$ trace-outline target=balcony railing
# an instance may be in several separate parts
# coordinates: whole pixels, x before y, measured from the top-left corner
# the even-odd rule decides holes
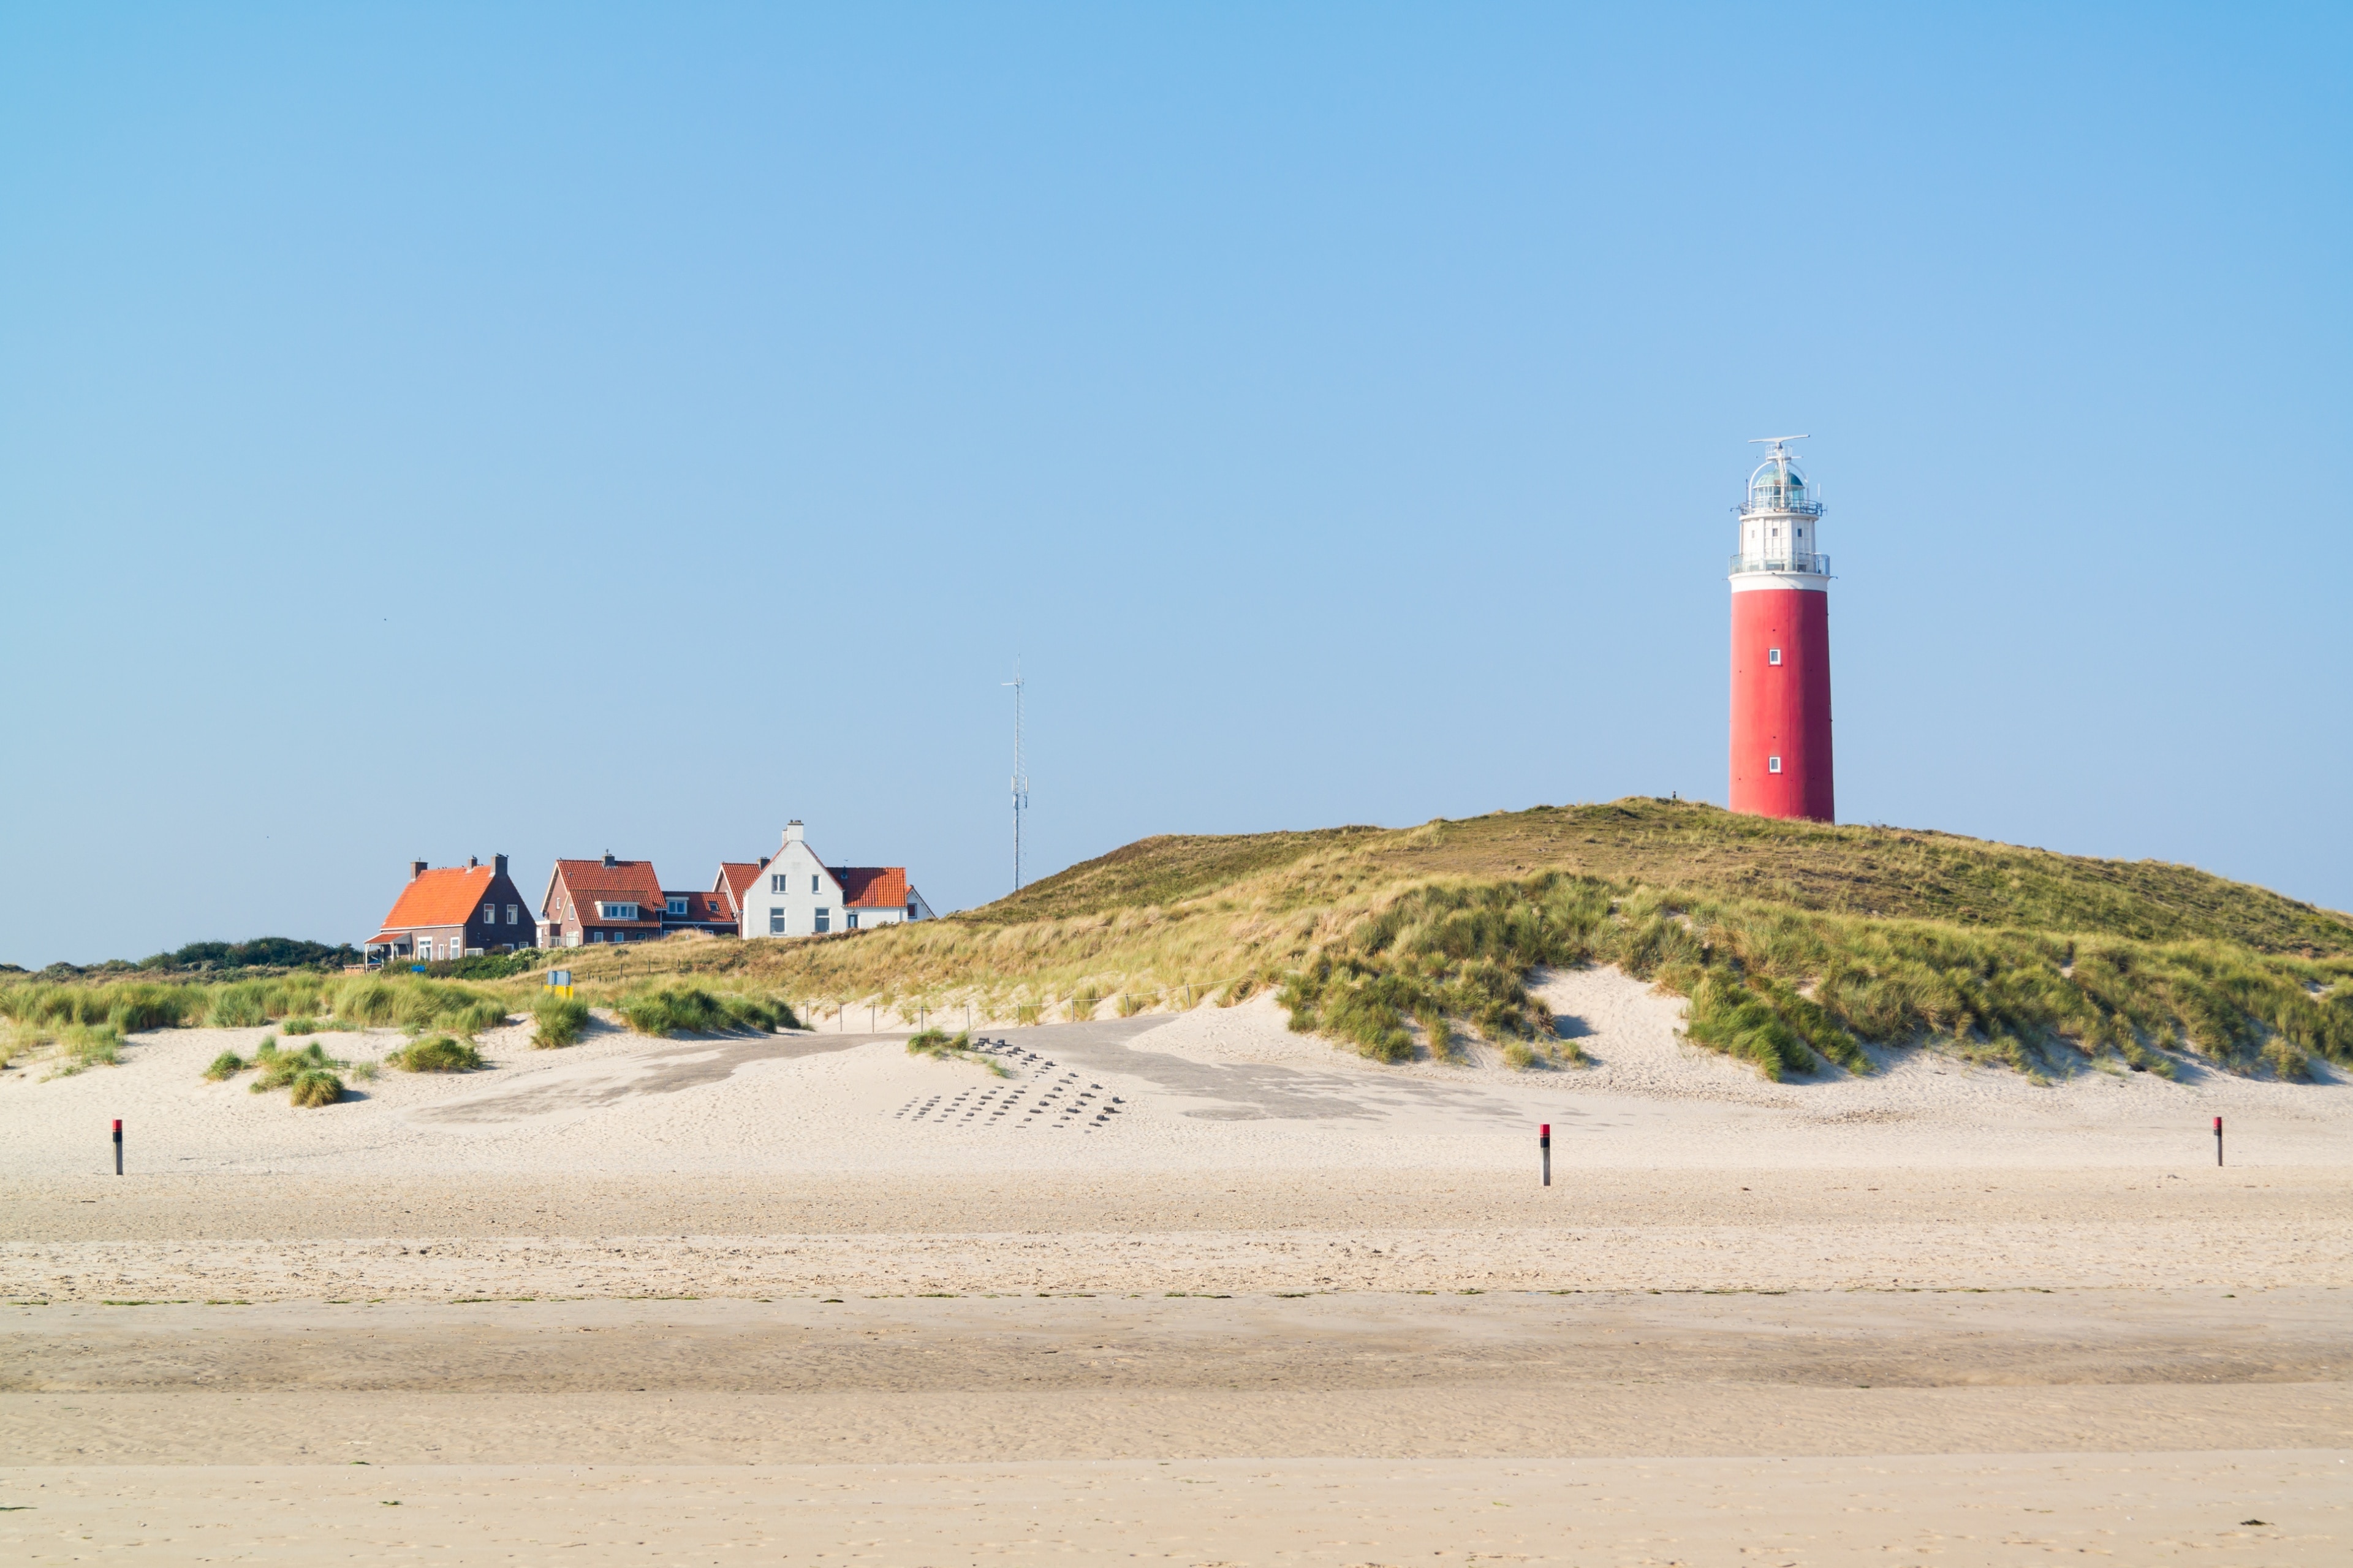
[[[1749,555],[1737,553],[1730,556],[1729,570],[1733,573],[1790,573],[1828,576],[1831,574],[1831,557],[1826,553],[1799,553]]]
[[[1787,513],[1817,518],[1824,512],[1825,505],[1822,501],[1810,500],[1796,501],[1758,501],[1753,500],[1735,507],[1736,512],[1743,516],[1771,513]]]

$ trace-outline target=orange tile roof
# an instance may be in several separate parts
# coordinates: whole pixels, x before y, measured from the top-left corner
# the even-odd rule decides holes
[[[827,868],[843,889],[847,908],[904,908],[909,899],[906,879],[903,867],[871,868]]]
[[[619,860],[606,868],[601,859],[557,860],[555,876],[574,902],[582,924],[659,925],[665,898],[651,862]],[[592,906],[600,900],[634,901],[641,911],[637,921],[610,921],[596,913]]]
[[[406,886],[380,927],[376,941],[391,933],[427,928],[463,925],[470,919],[490,889],[495,872],[491,866],[446,868],[421,872]]]

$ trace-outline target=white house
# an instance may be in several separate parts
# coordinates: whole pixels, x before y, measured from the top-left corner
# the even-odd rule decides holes
[[[836,932],[933,918],[934,913],[908,881],[903,867],[867,868],[827,867],[806,841],[804,826],[797,819],[786,826],[777,854],[757,863],[723,863],[712,891],[724,895],[734,908],[740,936],[803,936]]]

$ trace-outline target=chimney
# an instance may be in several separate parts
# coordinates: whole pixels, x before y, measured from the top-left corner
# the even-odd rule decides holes
[[[783,842],[787,845],[805,841],[805,831],[802,822],[798,819],[794,819],[787,824],[783,832]]]
[[[616,865],[616,858],[608,848],[603,855],[602,864],[605,868],[613,868]]]
[[[412,880],[417,879],[428,868],[427,862],[421,859],[412,861]]]
[[[493,856],[493,866],[495,874],[500,877],[507,876],[508,869],[508,857],[503,854],[498,854]]]
[[[469,869],[478,868],[480,865],[479,858],[470,855],[467,865]]]

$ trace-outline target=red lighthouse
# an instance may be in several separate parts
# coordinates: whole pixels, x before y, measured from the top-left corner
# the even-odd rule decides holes
[[[1752,475],[1740,513],[1740,552],[1731,559],[1732,618],[1730,768],[1730,807],[1735,812],[1829,822],[1835,819],[1827,601],[1831,558],[1820,550],[1819,524],[1824,510],[1786,449],[1789,437],[1770,439],[1770,456]]]

